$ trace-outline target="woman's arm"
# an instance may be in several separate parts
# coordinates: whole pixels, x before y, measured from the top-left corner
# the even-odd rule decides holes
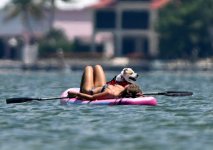
[[[70,98],[74,98],[74,97],[82,99],[91,100],[91,101],[94,100],[99,100],[104,99],[108,97],[109,97],[109,93],[107,91],[100,93],[92,95],[87,94],[79,92],[80,93],[76,92],[70,91],[68,93],[68,97]]]

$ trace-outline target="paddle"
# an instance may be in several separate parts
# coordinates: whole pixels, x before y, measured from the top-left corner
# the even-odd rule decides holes
[[[21,97],[17,98],[12,98],[6,99],[6,103],[8,104],[13,103],[20,103],[27,102],[35,100],[39,101],[52,100],[59,99],[68,98],[66,97],[59,97],[45,98],[34,98],[24,97]]]
[[[44,98],[34,98],[24,97],[21,97],[17,98],[12,98],[6,99],[6,103],[8,104],[13,103],[20,103],[27,102],[35,100],[39,101],[52,100],[59,99],[68,98],[66,97],[60,97]],[[149,93],[145,93],[143,94],[144,96],[149,95],[157,95],[172,96],[190,96],[194,94],[192,92],[182,91],[166,91],[164,92]]]
[[[146,93],[142,94],[146,96],[147,95],[157,95],[172,96],[189,96],[193,95],[193,92],[183,91],[166,91],[164,92],[150,93]]]

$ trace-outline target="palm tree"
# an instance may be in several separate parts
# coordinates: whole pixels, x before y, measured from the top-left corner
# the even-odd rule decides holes
[[[22,51],[22,60],[24,65],[31,63],[30,64],[30,65],[34,65],[37,59],[37,54],[38,50],[37,46],[33,48],[31,47],[30,47],[34,34],[33,29],[31,23],[32,19],[35,20],[37,20],[42,19],[43,15],[43,1],[33,0],[11,0],[5,7],[4,9],[6,13],[5,20],[11,20],[17,17],[20,17],[23,25],[24,26],[25,34],[23,34],[23,38],[24,44]],[[34,55],[33,53],[34,51]]]
[[[55,0],[48,0],[47,3],[50,4],[49,8],[50,6],[49,20],[49,30],[52,30],[54,21],[55,19],[55,10],[56,12]]]
[[[46,3],[48,5],[48,9],[50,9],[49,16],[49,30],[52,30],[53,29],[53,25],[55,18],[56,4],[56,0],[47,0]],[[63,0],[61,1],[67,2],[74,1],[72,0]]]
[[[30,23],[30,18],[32,18],[38,20],[39,20],[45,17],[44,7],[47,6],[50,11],[49,12],[49,27],[50,31],[53,27],[53,24],[55,19],[56,3],[55,5],[56,0],[44,0],[46,1],[40,0],[11,0],[11,2],[6,5],[4,9],[7,13],[6,12],[7,16],[6,15],[5,20],[9,20],[13,19],[18,16],[21,16],[23,25],[27,30],[27,32],[31,33],[32,36],[33,34],[33,29]],[[63,0],[61,1],[68,2],[73,1],[71,0]]]
[[[40,20],[43,16],[43,8],[42,10],[43,5],[43,1],[29,0],[11,0],[11,2],[6,5],[4,9],[6,12],[5,20],[11,20],[19,16],[20,16],[24,27],[25,27],[26,32],[29,34],[29,37],[33,36],[33,30],[32,26],[30,22],[31,18],[38,20]]]
[[[11,20],[19,16],[21,17],[22,22],[25,29],[25,35],[23,35],[24,39],[24,46],[23,55],[26,55],[27,52],[25,51],[30,51],[30,48],[28,47],[30,43],[30,41],[34,36],[33,28],[31,24],[31,19],[39,21],[41,19],[45,18],[46,16],[44,9],[44,6],[49,3],[50,12],[49,23],[50,31],[53,27],[53,23],[55,18],[55,12],[56,8],[55,4],[55,0],[15,0],[11,0],[5,7],[4,9],[6,13],[5,20]],[[61,0],[64,1],[70,1],[68,0]]]

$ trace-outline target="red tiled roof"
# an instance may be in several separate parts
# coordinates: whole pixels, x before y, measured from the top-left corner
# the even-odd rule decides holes
[[[171,1],[172,0],[152,0],[151,5],[152,10],[153,9],[157,9],[161,8]]]
[[[117,1],[115,0],[100,0],[99,2],[89,7],[90,8],[94,8],[98,9],[99,8],[104,8],[112,5]]]

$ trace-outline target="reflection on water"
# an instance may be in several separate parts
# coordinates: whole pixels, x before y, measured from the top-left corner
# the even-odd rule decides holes
[[[156,96],[159,105],[155,107],[145,106],[95,106],[83,105],[61,106],[57,100],[39,102],[35,101],[28,103],[5,105],[5,98],[26,96],[29,97],[55,97],[60,95],[62,91],[70,87],[77,87],[80,83],[80,77],[82,72],[77,72],[65,73],[49,72],[0,72],[0,131],[0,150],[10,150],[14,148],[22,150],[27,149],[35,150],[42,149],[101,149],[107,150],[111,149],[122,150],[137,149],[139,150],[144,149],[155,150],[176,149],[181,150],[185,149],[208,150],[212,149],[213,133],[213,118],[212,114],[213,110],[213,88],[211,84],[213,80],[212,72],[142,72],[138,82],[145,92],[161,91],[170,90],[183,90],[195,92],[192,97],[176,97]],[[107,79],[112,78],[118,72],[107,72]]]

